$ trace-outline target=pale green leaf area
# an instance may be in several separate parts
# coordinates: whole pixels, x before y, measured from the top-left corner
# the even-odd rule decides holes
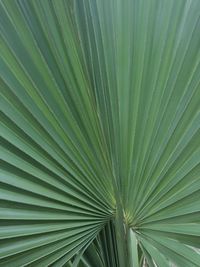
[[[200,267],[200,0],[0,0],[0,49],[1,53],[0,68],[0,138],[1,142],[0,201],[0,267],[173,267]]]

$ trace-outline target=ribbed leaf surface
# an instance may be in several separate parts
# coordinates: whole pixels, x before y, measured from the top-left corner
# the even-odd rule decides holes
[[[200,0],[194,0],[73,0],[1,0],[0,5],[1,39],[1,121],[0,130],[1,136],[0,211],[0,266],[6,267],[37,266],[70,266],[113,267],[117,266],[124,267],[142,265],[144,256],[149,266],[166,267],[173,263],[181,267],[200,267],[200,180]],[[123,223],[128,229],[123,243]],[[73,257],[72,262],[66,263]]]

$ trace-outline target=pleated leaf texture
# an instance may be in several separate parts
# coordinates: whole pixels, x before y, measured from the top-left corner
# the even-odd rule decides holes
[[[0,267],[20,267],[24,266],[39,267],[54,266],[77,267],[200,267],[200,0],[0,0],[1,47],[1,80],[0,91],[1,121],[0,132],[1,136],[0,209]]]

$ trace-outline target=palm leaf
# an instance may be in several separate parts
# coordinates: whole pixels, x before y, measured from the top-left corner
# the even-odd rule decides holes
[[[200,230],[200,55],[200,2],[196,0],[149,0],[108,0],[50,0],[1,0],[0,5],[1,35],[1,78],[0,82],[1,104],[1,148],[0,199],[0,266],[79,266],[136,267],[145,264],[149,266],[171,266],[172,263],[182,267],[200,266],[199,242]]]

